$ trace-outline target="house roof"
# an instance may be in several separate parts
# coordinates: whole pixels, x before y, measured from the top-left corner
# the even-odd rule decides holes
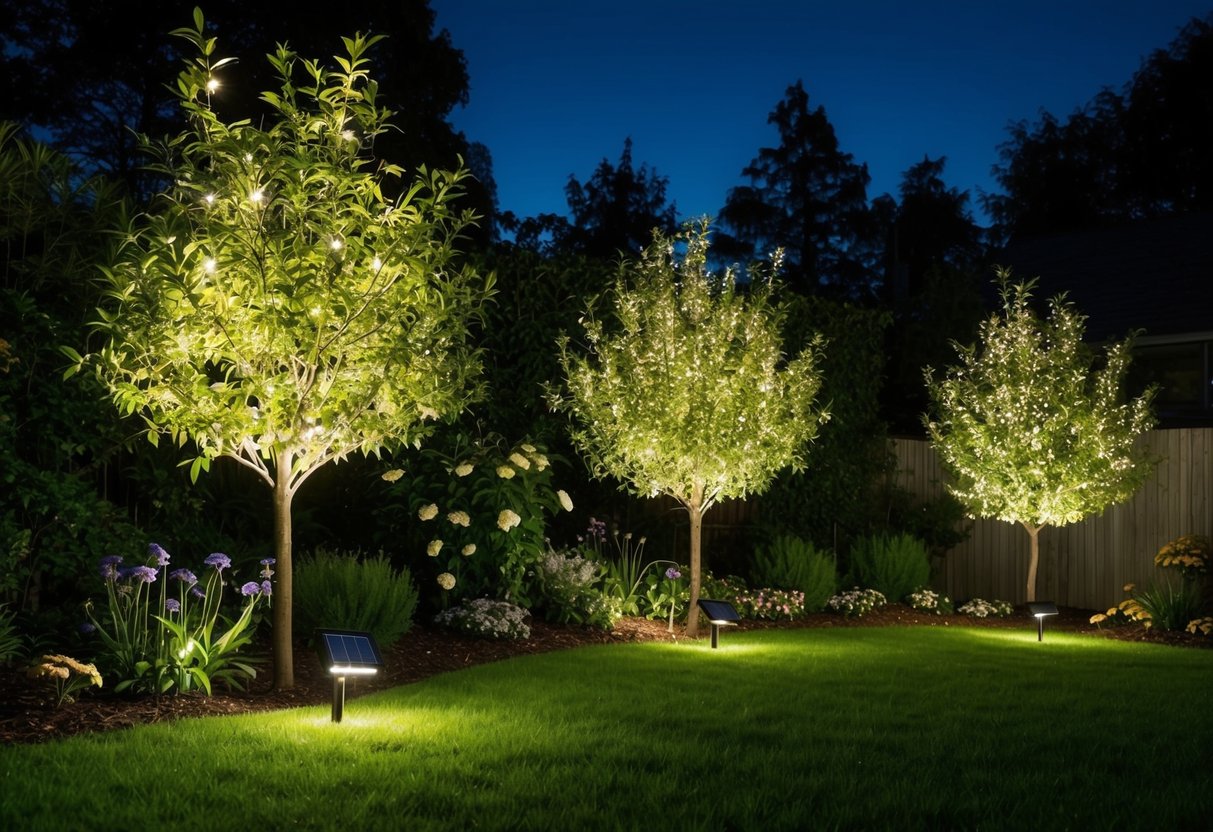
[[[1034,296],[1045,300],[1063,292],[1087,318],[1087,340],[1123,339],[1131,330],[1144,329],[1143,337],[1213,333],[1213,213],[1179,215],[1112,228],[1045,236],[1010,243],[995,259],[996,263],[1010,267],[1018,278],[1040,277]]]

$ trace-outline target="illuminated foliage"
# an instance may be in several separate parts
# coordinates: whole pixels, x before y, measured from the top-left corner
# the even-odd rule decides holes
[[[382,447],[419,441],[438,419],[456,414],[478,390],[479,355],[465,345],[469,322],[488,291],[488,282],[455,265],[457,239],[473,218],[451,208],[466,173],[419,170],[412,185],[397,186],[403,170],[371,160],[371,148],[391,114],[376,104],[377,84],[368,77],[366,52],[378,38],[343,38],[347,52],[332,70],[280,47],[270,61],[281,80],[281,90],[261,93],[277,115],[263,126],[220,121],[209,104],[222,94],[230,59],[213,60],[215,40],[204,36],[202,15],[195,11],[195,27],[174,32],[193,43],[199,52],[178,78],[177,93],[192,129],[155,148],[158,169],[171,184],[146,216],[134,218],[105,272],[109,292],[96,327],[108,340],[92,360],[122,413],[143,415],[152,441],[162,432],[198,448],[190,473],[195,477],[218,455],[236,459],[273,489],[279,582],[275,606],[275,674],[278,687],[292,686],[290,508],[296,490],[317,468],[355,452],[377,453]]]
[[[976,516],[1021,523],[1032,539],[1026,598],[1034,601],[1039,529],[1073,523],[1131,497],[1153,466],[1134,445],[1135,438],[1154,424],[1149,407],[1152,391],[1127,403],[1120,392],[1130,357],[1130,341],[1110,345],[1101,363],[1082,342],[1085,318],[1061,298],[1051,300],[1049,320],[1041,320],[1030,307],[1032,282],[1011,285],[1009,272],[999,271],[1003,311],[990,317],[980,327],[981,349],[956,345],[961,361],[937,380],[929,367],[925,373],[933,409],[924,419],[934,446],[953,479],[947,488]]]
[[[552,406],[573,416],[572,442],[586,456],[593,476],[617,478],[636,494],[668,495],[686,507],[690,518],[692,592],[688,632],[695,636],[700,578],[700,528],[703,514],[720,500],[763,491],[782,467],[803,468],[807,446],[828,414],[812,408],[819,385],[820,338],[814,340],[790,362],[782,355],[780,333],[784,311],[773,302],[770,274],[755,273],[748,294],[737,291],[734,272],[712,273],[707,270],[708,230],[706,224],[670,239],[657,234],[638,262],[624,263],[611,297],[616,326],[608,328],[591,308],[584,319],[585,353],[572,351],[567,335],[560,340],[560,359],[567,387],[551,395]],[[687,251],[680,258],[675,250],[684,243]]]

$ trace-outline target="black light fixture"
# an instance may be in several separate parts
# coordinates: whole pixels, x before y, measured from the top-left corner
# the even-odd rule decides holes
[[[346,677],[350,675],[374,675],[383,664],[381,653],[372,635],[368,632],[337,630],[316,630],[318,650],[322,663],[333,678],[332,722],[339,723],[343,720]]]
[[[708,619],[711,626],[711,647],[715,650],[718,646],[718,634],[720,626],[733,626],[742,619],[740,615],[731,603],[721,600],[699,599],[698,606]]]
[[[1038,642],[1043,640],[1044,624],[1044,619],[1049,616],[1058,615],[1059,611],[1055,603],[1051,602],[1035,602],[1027,604],[1030,614],[1034,616],[1037,622],[1038,628]]]

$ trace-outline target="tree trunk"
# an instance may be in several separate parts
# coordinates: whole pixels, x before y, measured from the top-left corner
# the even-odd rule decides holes
[[[1030,604],[1036,600],[1036,589],[1039,553],[1038,535],[1043,526],[1032,526],[1025,522],[1020,522],[1027,531],[1030,537],[1030,553],[1026,588],[1027,592],[1026,601]]]
[[[278,456],[273,498],[275,546],[275,590],[273,598],[273,665],[275,690],[286,690],[294,687],[292,616],[293,594],[292,537],[291,505],[293,496],[290,489],[291,457],[290,452],[282,451]]]
[[[686,633],[688,638],[698,638],[699,612],[698,603],[701,587],[701,542],[702,512],[697,501],[686,506],[689,517],[690,535],[689,533],[691,585]]]

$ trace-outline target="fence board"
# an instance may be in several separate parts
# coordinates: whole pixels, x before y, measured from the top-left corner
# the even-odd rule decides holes
[[[1050,596],[1060,604],[1101,610],[1123,599],[1122,586],[1128,582],[1147,582],[1157,576],[1152,557],[1163,544],[1183,534],[1213,534],[1213,513],[1208,502],[1213,492],[1213,427],[1151,431],[1139,440],[1147,452],[1162,459],[1146,483],[1126,505],[1110,507],[1102,514],[1064,528],[1048,528],[1042,531],[1039,597]],[[992,520],[975,519],[971,538],[948,553],[942,583],[947,592],[958,600],[973,597],[997,598],[1018,603],[1025,601],[1028,537],[1020,526]],[[944,474],[928,441],[899,439],[893,441],[899,484],[922,498],[942,494]]]

